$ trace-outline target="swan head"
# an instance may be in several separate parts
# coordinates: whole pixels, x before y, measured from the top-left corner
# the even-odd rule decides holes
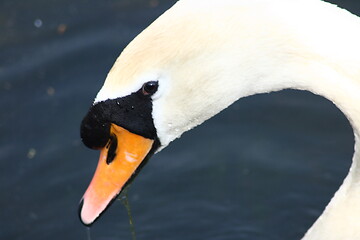
[[[103,86],[97,95],[94,103],[82,122],[81,133],[84,144],[91,148],[102,150],[95,175],[81,202],[80,217],[83,223],[87,225],[92,224],[110,203],[139,171],[151,155],[159,151],[184,133],[213,116],[240,98],[258,92],[266,92],[270,89],[280,89],[286,87],[288,76],[277,70],[282,69],[291,72],[280,57],[270,61],[266,60],[279,48],[283,48],[283,44],[274,44],[274,28],[270,28],[268,24],[258,23],[258,27],[262,29],[255,33],[246,23],[257,21],[232,21],[239,14],[238,10],[234,11],[232,5],[227,6],[226,11],[214,11],[202,5],[207,5],[207,1],[200,1],[195,4],[191,1],[180,1],[159,18],[133,40],[123,51],[108,74]],[[269,76],[285,80],[278,85],[271,81],[265,81]],[[262,35],[271,34],[270,41]],[[249,18],[257,15],[244,15]],[[243,32],[235,31],[244,28]]]
[[[195,30],[188,24],[175,22],[172,26],[161,21],[153,24],[129,44],[114,64],[88,113],[83,119],[81,127],[81,136],[85,145],[91,148],[100,150],[100,156],[98,166],[94,176],[81,202],[79,212],[81,221],[86,225],[91,225],[141,169],[149,157],[162,149],[183,133],[206,120],[220,111],[221,105],[227,106],[234,101],[225,97],[216,81],[222,64],[208,64],[206,60],[212,52],[219,51],[207,42],[199,50],[199,42],[206,42],[207,36],[203,35],[193,34]]]

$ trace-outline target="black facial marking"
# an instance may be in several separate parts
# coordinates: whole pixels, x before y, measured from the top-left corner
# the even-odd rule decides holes
[[[110,138],[110,125],[113,123],[135,134],[137,134],[149,139],[157,139],[156,129],[155,128],[152,117],[152,104],[151,95],[144,95],[141,88],[140,90],[127,96],[115,99],[103,101],[95,104],[90,108],[88,113],[85,117],[82,122],[80,131],[82,140],[85,145],[90,148],[97,149],[105,147]]]
[[[103,105],[97,104],[90,108],[88,113],[81,123],[81,127],[80,132],[82,140],[85,145],[90,148],[97,149],[104,147],[107,143],[109,139],[110,135],[110,122],[105,120],[104,115],[102,113]]]

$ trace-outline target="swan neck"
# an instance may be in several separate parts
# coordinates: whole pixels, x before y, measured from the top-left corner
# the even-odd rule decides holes
[[[360,214],[360,158],[359,154],[360,146],[360,105],[358,104],[360,101],[360,83],[355,79],[351,78],[345,73],[321,63],[316,63],[313,67],[313,77],[304,79],[302,80],[302,84],[296,84],[295,88],[307,90],[324,97],[333,102],[343,113],[349,121],[353,129],[355,138],[355,149],[350,170],[342,185],[336,193],[326,208],[323,213],[305,235],[303,240],[310,240],[315,239],[319,240],[352,239],[359,239],[360,233],[356,230],[360,229],[360,222],[356,219]]]

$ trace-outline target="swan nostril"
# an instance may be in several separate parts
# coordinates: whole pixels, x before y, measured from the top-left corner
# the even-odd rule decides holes
[[[106,147],[108,150],[106,162],[108,165],[115,159],[117,151],[117,147],[118,143],[116,135],[112,134],[111,136],[110,134],[110,138],[106,146]]]

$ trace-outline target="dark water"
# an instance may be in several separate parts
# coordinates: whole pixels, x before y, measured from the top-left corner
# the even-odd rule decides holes
[[[329,101],[309,93],[293,91],[260,95],[241,100],[219,115],[182,137],[152,159],[131,186],[129,196],[138,239],[267,239],[299,239],[320,214],[348,171],[353,150],[353,138],[351,129],[345,117]],[[78,203],[88,184],[97,164],[98,153],[84,148],[79,138],[79,125],[112,64],[127,43],[175,1],[111,0],[100,1],[74,0],[0,0],[0,239],[87,239],[86,229],[80,224],[77,214]],[[131,239],[126,210],[119,200],[110,209],[91,229],[92,240],[109,239]],[[360,15],[360,2],[356,0],[338,0],[336,3]]]

